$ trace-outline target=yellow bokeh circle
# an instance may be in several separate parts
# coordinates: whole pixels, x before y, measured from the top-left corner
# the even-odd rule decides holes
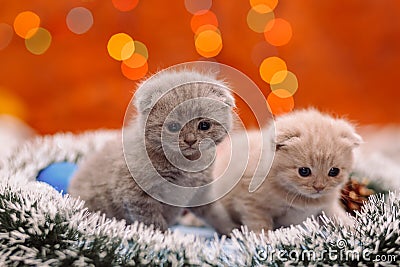
[[[211,24],[207,24],[203,25],[199,27],[198,28],[196,32],[194,37],[195,39],[196,40],[199,35],[200,34],[205,31],[210,30],[216,32],[221,36],[221,32],[220,32],[219,28]]]
[[[209,57],[213,57],[219,54],[219,53],[222,49],[222,38],[218,31],[211,30],[205,30],[197,34],[195,41],[195,46],[198,53],[202,56],[209,58]]]
[[[273,90],[272,93],[281,98],[287,98],[292,96],[294,95],[290,92],[284,89],[275,89],[277,90]]]
[[[139,41],[136,41],[135,39],[134,43],[135,49],[134,53],[135,53],[142,55],[147,61],[149,56],[147,46],[143,43]]]
[[[247,23],[250,29],[258,33],[263,33],[266,26],[269,22],[275,18],[274,11],[273,13],[272,9],[265,5],[258,5],[254,7],[253,7],[248,11],[247,16]]]
[[[278,0],[250,0],[250,5],[259,12],[260,12],[262,11],[263,10],[258,8],[262,5],[268,6],[271,10],[274,10],[278,3]]]
[[[212,51],[206,52],[208,51],[204,51],[199,48],[196,47],[196,52],[197,50],[198,54],[205,58],[211,58],[217,56],[221,51],[223,47],[222,42],[219,47],[216,49]]]
[[[278,57],[270,57],[265,59],[264,59],[260,66],[259,71],[261,77],[265,82],[270,83],[275,74],[277,74],[274,79],[273,82],[278,83],[283,82],[286,77],[285,73],[283,72],[287,71],[287,66],[285,62],[285,61]]]
[[[284,89],[283,90],[287,91],[290,95],[294,95],[298,88],[298,81],[296,75],[290,71],[284,70],[285,71],[280,71],[274,74],[272,78],[271,79],[270,86],[272,91],[276,94],[281,94],[281,92],[275,92],[275,91]],[[279,95],[277,96],[284,97],[280,95]],[[284,77],[284,79],[280,78]]]
[[[49,31],[41,27],[37,29],[31,29],[35,33],[28,32],[28,35],[32,37],[25,39],[25,45],[28,51],[29,51],[33,54],[38,55],[45,53],[50,46],[52,41],[52,37]]]
[[[117,33],[112,36],[109,40],[107,45],[107,49],[110,56],[115,59],[119,61],[121,61],[129,59],[135,51],[135,44],[132,38],[128,34],[124,33]]]
[[[14,20],[14,29],[16,33],[16,34],[25,39],[27,39],[33,36],[39,28],[40,24],[40,18],[36,13],[29,11],[26,11],[19,13]]]

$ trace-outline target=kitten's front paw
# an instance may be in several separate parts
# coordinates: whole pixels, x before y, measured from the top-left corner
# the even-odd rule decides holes
[[[266,235],[264,234],[268,233],[269,230],[273,230],[273,224],[270,222],[266,220],[260,221],[262,220],[254,220],[250,221],[248,220],[244,220],[244,223],[248,230],[251,231],[257,235],[262,234]]]
[[[205,226],[205,223],[198,218],[192,213],[189,212],[183,215],[178,219],[178,223],[182,225],[188,226],[203,227]]]
[[[168,229],[168,225],[166,221],[164,220],[159,220],[161,221],[157,221],[150,224],[154,227],[154,228],[159,230],[163,232],[167,230]]]

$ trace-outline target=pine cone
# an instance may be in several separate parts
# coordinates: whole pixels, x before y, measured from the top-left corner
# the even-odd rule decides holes
[[[344,186],[341,192],[342,196],[341,197],[341,202],[346,211],[355,216],[355,210],[361,210],[364,201],[367,201],[369,196],[375,193],[375,191],[367,187],[369,182],[365,179],[359,181],[350,179]]]

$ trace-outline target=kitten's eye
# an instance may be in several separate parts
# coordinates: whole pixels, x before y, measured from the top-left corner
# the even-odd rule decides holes
[[[211,125],[210,122],[204,121],[200,121],[198,125],[198,129],[202,131],[206,131],[206,130],[210,129]]]
[[[312,173],[310,168],[306,167],[302,167],[298,169],[298,171],[299,175],[303,177],[307,177],[311,175],[311,173]]]
[[[329,171],[328,175],[331,177],[335,177],[340,173],[340,169],[338,168],[332,167]]]
[[[177,132],[182,128],[180,124],[177,122],[171,122],[167,124],[167,129],[171,132]]]

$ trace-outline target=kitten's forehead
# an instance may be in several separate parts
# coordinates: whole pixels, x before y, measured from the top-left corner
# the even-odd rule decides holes
[[[298,165],[320,166],[321,168],[325,168],[331,165],[342,165],[346,166],[351,163],[352,155],[352,150],[354,147],[353,139],[355,132],[351,124],[341,119],[337,119],[314,110],[303,110],[279,117],[276,121],[276,125],[277,139],[285,144],[290,151],[288,156]]]
[[[348,122],[342,119],[337,119],[312,109],[310,110],[302,110],[286,115],[280,117],[275,121],[277,132],[290,133],[294,136],[303,137],[303,139],[309,139],[322,142],[331,140],[333,142],[338,141],[342,138],[356,133],[355,132],[354,127]]]
[[[154,109],[162,113],[162,117],[168,116],[172,117],[176,117],[189,120],[194,118],[203,117],[217,120],[219,115],[226,114],[230,114],[230,109],[224,102],[220,101],[216,95],[216,91],[222,91],[228,89],[208,83],[188,83],[170,90],[159,99],[159,101],[155,104]]]
[[[338,129],[334,124],[316,124],[310,123],[307,125],[299,125],[294,127],[288,128],[289,132],[297,139],[297,141],[292,144],[300,148],[308,149],[318,155],[340,155],[344,151],[352,151],[353,146],[345,140],[342,129]]]
[[[159,100],[163,96],[179,87],[184,96],[206,96],[208,90],[202,90],[198,91],[194,90],[193,85],[198,84],[211,84],[218,88],[226,88],[222,94],[224,94],[232,105],[234,105],[234,100],[226,86],[222,81],[216,79],[214,75],[202,73],[194,71],[182,70],[184,71],[162,71],[153,76],[139,85],[139,87],[135,94],[135,99],[134,104],[140,113],[149,111]],[[221,92],[214,91],[213,93],[221,94]]]
[[[216,79],[215,75],[208,73],[203,73],[195,71],[185,70],[177,71],[163,70],[148,79],[141,84],[139,86],[138,92],[140,96],[138,97],[140,98],[148,93],[148,92],[153,93],[157,92],[164,93],[170,89],[187,83],[200,82],[207,82],[223,86],[223,82]]]
[[[324,173],[332,167],[346,168],[350,168],[353,158],[352,149],[348,146],[339,141],[337,141],[325,136],[325,137],[305,139],[305,138],[300,139],[297,143],[291,145],[284,153],[285,160],[290,161],[296,168],[301,167],[311,167],[315,171]]]

